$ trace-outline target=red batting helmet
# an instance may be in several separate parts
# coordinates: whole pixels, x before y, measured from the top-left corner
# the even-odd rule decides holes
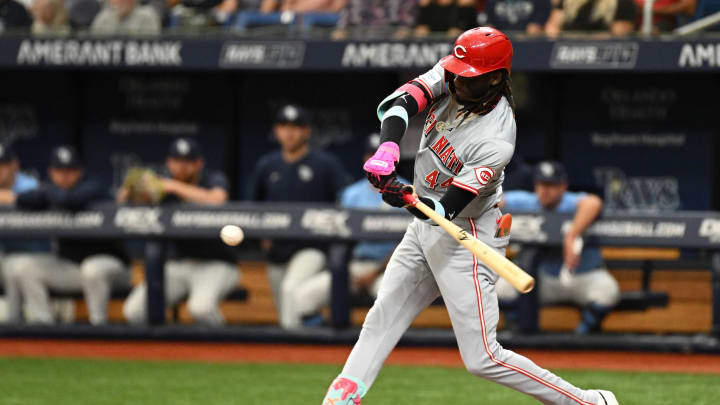
[[[453,47],[452,54],[440,59],[440,65],[454,74],[465,77],[473,77],[504,68],[510,74],[513,54],[512,44],[507,36],[499,30],[488,27],[480,27],[467,30],[457,38]]]

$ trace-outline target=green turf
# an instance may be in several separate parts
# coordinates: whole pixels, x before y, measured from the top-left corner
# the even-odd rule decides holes
[[[0,405],[61,405],[65,404],[82,405],[165,405],[222,405],[226,404],[249,405],[302,404],[319,405],[327,385],[339,371],[340,366],[283,364],[215,364],[180,362],[0,358]],[[384,368],[376,384],[362,403],[370,405],[538,404],[534,400],[500,386],[480,380],[457,368],[388,366]],[[717,405],[720,401],[720,376],[658,373],[602,372],[559,370],[558,374],[582,387],[605,388],[617,392],[621,403],[631,405],[662,405]]]

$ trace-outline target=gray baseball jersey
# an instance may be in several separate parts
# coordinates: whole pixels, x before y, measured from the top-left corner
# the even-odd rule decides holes
[[[444,79],[444,69],[438,64],[433,69],[422,75],[417,79],[432,96],[435,101],[427,117],[415,163],[414,184],[419,195],[434,198],[439,200],[451,185],[459,187],[478,195],[457,217],[464,218],[476,218],[501,201],[502,190],[501,185],[504,177],[503,169],[510,160],[514,151],[516,134],[516,126],[512,109],[506,99],[502,97],[495,108],[483,117],[476,114],[457,113],[461,107],[448,92]]]
[[[440,227],[415,219],[409,226],[403,239],[394,252],[389,262],[375,302],[366,318],[359,338],[346,363],[341,376],[349,376],[360,381],[368,388],[373,384],[385,360],[415,317],[439,296],[443,297],[455,332],[461,356],[469,372],[527,394],[546,404],[569,405],[589,405],[602,404],[598,392],[578,388],[522,356],[501,347],[495,338],[499,312],[495,286],[496,274]],[[492,111],[483,116],[475,114],[458,114],[459,107],[446,87],[443,67],[437,66],[416,79],[432,97],[433,104],[424,128],[415,166],[415,186],[419,195],[439,199],[452,184],[478,195],[453,221],[466,231],[503,254],[509,237],[495,238],[495,230],[502,213],[494,205],[501,200],[503,171],[514,150],[516,128],[512,110],[504,96]],[[324,404],[350,404],[350,400],[340,402],[326,396]]]

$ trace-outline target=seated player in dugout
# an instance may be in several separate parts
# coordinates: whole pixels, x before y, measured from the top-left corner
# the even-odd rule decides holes
[[[275,138],[280,145],[280,149],[262,156],[256,164],[251,182],[250,196],[253,201],[335,203],[341,190],[351,181],[345,169],[336,157],[322,149],[310,147],[311,128],[310,117],[304,109],[295,105],[286,105],[278,111],[273,128]],[[327,244],[307,239],[297,240],[267,240],[262,242],[267,253],[268,267],[268,275],[281,327],[288,329],[296,329],[303,326],[302,321],[294,307],[294,296],[296,288],[304,281],[326,269],[326,256]]]
[[[360,405],[363,397],[372,386],[385,360],[417,315],[441,295],[449,314],[463,362],[470,373],[523,393],[544,404],[567,405],[619,405],[615,395],[609,391],[580,388],[536,364],[529,359],[502,347],[495,339],[499,310],[495,287],[498,275],[420,211],[408,205],[407,200],[419,199],[439,215],[451,221],[503,255],[510,236],[499,233],[502,214],[498,206],[502,199],[503,170],[513,155],[516,138],[514,105],[509,78],[513,55],[512,44],[506,34],[491,28],[481,27],[466,31],[457,38],[450,54],[441,59],[432,69],[402,86],[381,102],[378,108],[378,117],[381,122],[381,145],[364,166],[369,181],[381,191],[384,201],[395,207],[406,207],[415,216],[389,261],[375,303],[367,315],[360,335],[340,374],[330,385],[322,405]],[[399,144],[408,127],[408,119],[426,108],[431,107],[422,132],[411,134],[420,138],[415,161],[413,187],[398,180],[395,168],[400,156]]]
[[[20,160],[13,146],[9,144],[0,144],[0,206],[9,207],[15,206],[17,195],[27,191],[38,189],[41,183],[32,175],[22,172]],[[13,239],[5,239],[0,241],[0,257],[6,258],[14,253],[36,251],[42,251],[46,252],[50,250],[49,240],[32,240],[12,238]],[[2,283],[2,277],[0,277],[0,283]]]
[[[17,195],[26,191],[37,189],[40,185],[39,181],[34,177],[21,171],[19,157],[10,143],[6,144],[0,144],[0,206],[10,208],[14,206]],[[0,239],[0,264],[17,253],[38,252],[46,252],[50,250],[50,245],[49,240],[31,240],[14,238]],[[2,310],[0,310],[0,322],[6,322],[6,313],[4,303],[4,299],[2,299]],[[2,267],[0,267],[0,286],[4,286],[4,276],[1,275]]]
[[[187,296],[188,300],[188,309],[194,321],[208,325],[221,325],[226,322],[219,308],[220,302],[237,286],[239,275],[236,252],[220,240],[196,239],[178,239],[169,244],[165,266],[165,290],[166,306],[171,307]],[[160,204],[175,204],[184,202],[197,204],[214,205],[224,204],[228,199],[229,182],[222,172],[205,168],[205,160],[199,145],[191,138],[178,138],[171,143],[166,160],[167,173],[161,176],[160,183],[164,197],[160,200]],[[130,323],[137,324],[147,322],[147,285],[143,281],[133,289],[123,306],[123,314]],[[121,203],[128,198],[128,190],[120,190],[118,199]]]
[[[53,323],[55,319],[50,303],[50,290],[69,292],[83,292],[89,310],[90,322],[95,325],[106,323],[108,318],[107,309],[110,293],[109,283],[128,285],[129,279],[127,252],[122,242],[93,238],[56,238],[54,252],[20,253],[11,256],[5,261],[6,296],[9,322],[20,322],[24,313],[27,321],[37,323]],[[86,176],[81,159],[73,147],[65,145],[54,149],[51,154],[48,171],[50,181],[38,188],[17,194],[15,201],[16,208],[31,210],[56,210],[79,211],[87,208],[91,203],[110,199],[110,191],[99,182]]]
[[[383,241],[360,241],[354,248],[348,267],[351,294],[361,294],[366,293],[374,300],[377,296],[385,267],[398,242]],[[314,326],[322,323],[320,312],[322,308],[328,304],[330,300],[332,281],[332,275],[330,271],[322,271],[300,282],[290,293],[290,297],[294,305],[288,309],[296,312],[295,318],[304,320],[304,326]],[[365,177],[348,186],[341,192],[340,205],[344,208],[374,210],[386,210],[392,208],[383,201],[378,189],[369,183]],[[367,139],[363,162],[368,160],[377,149],[380,143],[380,135],[376,133],[370,135]]]
[[[576,329],[576,333],[583,334],[600,330],[602,321],[620,299],[620,290],[617,282],[606,269],[600,250],[596,247],[586,247],[580,251],[576,241],[598,216],[602,210],[602,201],[598,196],[584,193],[568,192],[568,186],[566,170],[560,162],[546,161],[537,165],[535,176],[535,192],[517,190],[504,192],[504,208],[510,211],[527,212],[547,212],[574,213],[573,223],[565,235],[562,248],[541,250],[538,269],[539,300],[542,305],[564,302],[571,302],[582,307],[581,321]],[[514,300],[519,295],[510,284],[501,278],[495,286],[499,300]],[[569,275],[561,277],[561,270],[564,266]],[[517,314],[507,313],[510,318]]]

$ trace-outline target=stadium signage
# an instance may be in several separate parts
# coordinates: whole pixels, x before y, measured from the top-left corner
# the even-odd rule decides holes
[[[334,209],[308,209],[303,213],[301,221],[301,227],[316,235],[348,237],[353,233],[347,225],[347,220],[350,214],[348,212]]]
[[[685,68],[714,67],[720,68],[720,43],[714,44],[708,44],[696,43],[698,44],[684,43],[681,49],[678,62],[678,66]]]
[[[632,237],[655,238],[681,238],[685,236],[686,228],[686,223],[682,222],[668,222],[664,221],[660,222],[642,221],[605,220],[595,223],[587,232],[587,234],[596,236],[617,237]]]
[[[282,230],[290,228],[292,221],[292,215],[287,212],[253,212],[231,211],[176,211],[172,214],[171,223],[174,227],[192,228],[196,229],[205,228],[219,229],[228,224],[233,224],[247,229],[270,230]]]
[[[7,229],[25,230],[54,228],[55,229],[86,229],[99,228],[103,226],[104,216],[102,212],[93,211],[81,212],[74,214],[58,212],[17,212],[12,211],[0,213],[0,228]]]
[[[611,42],[577,43],[557,42],[554,46],[551,54],[550,63],[551,67],[557,69],[630,69],[634,68],[637,62],[639,51],[639,44],[632,42]]]
[[[341,65],[345,67],[380,67],[384,68],[401,67],[431,67],[441,58],[451,53],[452,45],[446,42],[434,43],[399,43],[385,42],[375,43],[371,42],[365,43],[350,42],[344,48]]]
[[[233,203],[222,207],[212,208],[187,205],[159,207],[145,206],[116,206],[100,204],[91,210],[74,213],[54,211],[41,212],[0,209],[0,237],[62,237],[131,238],[142,235],[163,239],[186,238],[217,238],[219,229],[226,224],[236,224],[242,227],[249,238],[296,238],[346,240],[399,240],[413,218],[403,210],[383,211],[345,210],[329,204],[313,205]],[[720,216],[714,212],[663,212],[662,217],[655,213],[640,214],[619,210],[616,214],[608,211],[585,232],[587,245],[628,246],[665,246],[710,249],[720,250]],[[570,214],[513,212],[512,241],[545,246],[558,246],[562,244],[564,234],[573,219]]]
[[[65,39],[24,39],[19,46],[16,57],[16,64],[21,65],[78,66],[181,66],[183,62],[181,54],[182,46],[182,41],[147,41],[125,40],[87,40]]]
[[[165,228],[161,220],[162,209],[158,208],[151,208],[147,207],[133,208],[119,208],[115,214],[114,225],[129,233],[146,234],[159,234],[163,232]]]
[[[367,215],[362,221],[361,228],[363,232],[375,232],[398,233],[404,233],[413,218],[410,216],[399,217],[401,216],[383,216]]]
[[[511,239],[515,241],[524,242],[543,242],[547,241],[548,237],[547,233],[543,231],[543,225],[545,222],[545,217],[537,215],[513,215],[512,234]]]
[[[705,238],[709,238],[710,242],[715,243],[720,243],[720,219],[707,218],[702,220],[699,230],[699,235]]]
[[[302,66],[305,54],[305,43],[301,42],[230,42],[223,45],[220,55],[219,65],[224,68],[245,67],[290,68],[297,68]]]

